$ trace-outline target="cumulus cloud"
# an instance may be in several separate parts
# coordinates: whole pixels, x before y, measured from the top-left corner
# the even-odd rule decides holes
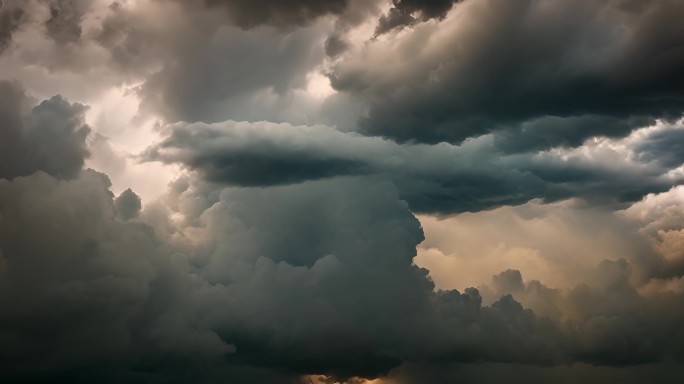
[[[105,372],[118,371],[123,374],[135,365],[154,367],[174,361],[187,367],[195,359],[219,359],[233,348],[221,341],[213,332],[203,329],[197,308],[203,306],[200,291],[212,289],[191,277],[180,262],[169,259],[170,253],[145,223],[115,221],[115,207],[106,176],[89,170],[72,181],[59,180],[42,172],[8,181],[0,179],[0,261],[2,316],[0,338],[3,380],[56,380],[62,375],[73,378],[87,376],[91,369],[97,377],[107,378]]]
[[[160,231],[181,243],[190,242],[193,248],[203,250],[194,262],[208,281],[224,285],[235,301],[235,310],[226,309],[222,316],[233,319],[220,321],[224,337],[237,347],[236,360],[244,350],[243,358],[255,365],[275,364],[301,373],[322,373],[338,377],[379,375],[405,360],[447,358],[467,361],[480,358],[497,361],[551,362],[565,357],[556,344],[564,337],[555,331],[555,326],[523,309],[509,297],[490,307],[483,307],[477,290],[435,292],[424,271],[411,264],[416,244],[422,240],[422,232],[417,221],[399,199],[391,183],[371,179],[350,177],[268,188],[221,188],[217,196],[215,187],[195,182],[182,184],[169,207],[191,226],[172,231],[162,225]],[[497,346],[496,339],[527,340],[523,348],[529,352],[519,358]]]
[[[45,27],[49,36],[59,43],[64,44],[76,42],[81,38],[82,30],[82,23],[84,15],[88,10],[93,0],[54,0],[49,2],[50,17],[45,23]]]
[[[2,23],[0,29],[0,52],[12,43],[13,32],[27,24],[36,24],[44,28],[47,36],[61,45],[77,42],[81,38],[83,17],[90,10],[93,0],[28,0],[24,1],[10,0],[4,0],[0,9],[0,19]]]
[[[0,183],[3,206],[2,269],[8,289],[3,290],[7,345],[5,362],[15,362],[5,370],[7,377],[53,377],[57,366],[64,377],[81,378],[110,372],[140,379],[148,373],[160,378],[193,373],[207,378],[240,377],[240,369],[265,369],[293,379],[303,374],[323,374],[339,379],[357,376],[374,377],[411,362],[477,361],[551,365],[576,361],[614,365],[681,359],[670,324],[678,324],[681,314],[667,310],[679,297],[661,296],[662,305],[652,309],[659,319],[626,320],[633,310],[650,305],[632,286],[627,262],[605,262],[597,273],[599,285],[577,288],[558,301],[553,289],[525,282],[520,274],[510,271],[496,278],[489,305],[477,289],[436,291],[425,270],[412,264],[417,244],[423,240],[422,229],[392,183],[374,176],[349,176],[271,187],[225,187],[190,177],[172,184],[167,195],[144,210],[136,220],[122,221],[122,208],[136,198],[131,190],[114,199],[105,176],[88,170],[72,181],[61,181],[43,173]],[[535,313],[519,303],[529,299],[520,293],[535,290],[555,308],[576,305],[575,323],[568,325],[535,306]],[[615,343],[615,337],[629,336],[628,343]],[[50,314],[28,322],[35,312]],[[49,354],[34,353],[34,349],[57,351]],[[51,336],[37,339],[32,336],[44,333]]]
[[[684,164],[684,129],[676,129],[672,130],[664,130],[655,132],[649,135],[636,149],[637,156],[644,161],[655,161],[663,166],[676,168]]]
[[[392,0],[392,6],[388,12],[379,19],[375,32],[376,37],[389,31],[395,29],[410,26],[420,21],[426,21],[433,18],[442,19],[452,7],[454,3],[461,1],[459,0]]]
[[[237,367],[265,367],[290,374],[321,373],[339,377],[380,375],[407,359],[449,357],[468,360],[481,357],[495,361],[545,362],[557,354],[554,339],[531,335],[555,335],[554,327],[508,298],[484,309],[477,291],[434,293],[424,271],[411,264],[416,244],[423,238],[419,225],[388,182],[346,179],[267,189],[218,189],[195,182],[172,188],[165,206],[186,219],[167,227],[117,219],[122,199],[113,200],[106,176],[88,170],[72,181],[61,181],[43,173],[0,181],[1,218],[3,328],[2,333],[4,379],[85,378],[112,372],[144,380],[146,372],[160,379],[205,370],[199,377],[221,377]],[[525,340],[526,355],[516,357],[496,347],[496,340]],[[468,332],[476,324],[483,327],[481,334]],[[152,208],[147,219],[154,224]]]
[[[116,214],[124,220],[127,220],[138,217],[142,206],[141,200],[139,196],[129,188],[120,194],[114,201],[114,205]]]
[[[10,44],[13,32],[18,28],[26,16],[25,11],[21,8],[17,2],[10,2],[6,4],[4,1],[0,3],[0,54]]]
[[[593,273],[590,283],[579,285],[566,292],[551,289],[536,281],[524,283],[519,272],[510,270],[494,277],[492,282],[494,298],[505,292],[509,292],[519,300],[556,319],[562,320],[572,333],[576,333],[573,352],[581,360],[588,360],[607,365],[627,365],[660,362],[666,356],[680,362],[684,356],[680,347],[683,335],[672,328],[673,324],[681,321],[684,313],[669,308],[675,303],[682,300],[681,292],[675,293],[671,292],[655,296],[640,294],[636,285],[631,282],[632,266],[625,259],[614,261],[602,261]],[[616,338],[622,341],[615,344]]]
[[[80,171],[89,152],[86,147],[86,138],[91,129],[84,121],[84,114],[88,107],[78,103],[70,103],[60,96],[53,97],[34,106],[31,100],[17,83],[2,81],[0,85],[0,137],[0,178],[11,178],[31,174],[37,171],[44,171],[49,174],[63,178],[72,178]]]

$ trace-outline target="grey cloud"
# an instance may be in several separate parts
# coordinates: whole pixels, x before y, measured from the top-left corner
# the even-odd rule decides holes
[[[515,277],[515,284],[510,285],[510,279],[518,271],[508,271],[493,278],[494,297],[511,292],[515,298],[542,311],[564,325],[573,337],[571,352],[578,361],[592,361],[598,364],[622,366],[635,364],[656,363],[668,359],[680,362],[684,361],[684,352],[680,347],[684,336],[673,326],[684,318],[684,312],[670,307],[682,299],[682,294],[673,292],[659,294],[654,297],[645,296],[638,292],[638,286],[633,283],[633,266],[624,259],[614,261],[605,260],[599,264],[589,284],[580,284],[566,293],[551,289],[536,281],[525,283]]]
[[[551,367],[560,363],[579,362],[615,366],[631,366],[635,364],[677,362],[662,373],[671,376],[683,359],[678,325],[684,313],[670,308],[682,298],[680,293],[665,292],[649,297],[640,295],[630,276],[634,267],[624,261],[600,263],[590,285],[581,285],[567,293],[533,282],[525,282],[518,271],[509,271],[495,278],[495,293],[487,294],[493,304],[487,306],[477,290],[435,292],[421,269],[408,268],[416,244],[421,238],[419,227],[399,201],[398,191],[390,184],[371,177],[348,177],[267,188],[220,188],[195,180],[174,190],[170,206],[174,214],[182,213],[205,241],[194,263],[208,281],[224,285],[238,298],[236,320],[221,319],[224,338],[235,343],[237,350],[233,361],[291,369],[298,373],[328,374],[340,379],[350,375],[374,376],[397,364],[455,362],[498,362],[536,364]],[[317,350],[315,358],[307,354]]]
[[[367,43],[369,61],[358,59],[344,27],[334,29],[344,43],[332,50],[335,85],[370,108],[364,130],[409,141],[465,140],[461,145],[403,143],[324,127],[266,123],[177,123],[166,128],[167,137],[144,153],[143,160],[182,164],[191,171],[171,184],[165,196],[141,209],[141,201],[130,188],[115,198],[105,175],[82,170],[89,128],[83,123],[85,107],[56,96],[37,105],[14,83],[0,85],[0,381],[301,383],[305,374],[330,375],[332,381],[385,375],[410,383],[501,378],[471,367],[537,372],[567,374],[565,364],[588,364],[599,376],[615,366],[629,366],[628,371],[677,377],[684,361],[681,292],[671,289],[643,294],[647,283],[669,284],[682,277],[682,262],[653,259],[603,262],[588,283],[565,292],[532,281],[512,269],[495,277],[490,287],[437,291],[427,272],[412,263],[424,232],[412,212],[453,213],[521,203],[537,197],[550,201],[578,196],[594,205],[630,201],[683,182],[668,172],[678,164],[677,133],[666,130],[647,135],[622,152],[583,141],[598,134],[618,138],[658,117],[675,118],[680,111],[678,2],[668,2],[659,10],[643,2],[611,2],[598,14],[594,3],[559,2],[540,9],[535,2],[504,3],[466,1],[439,23],[419,23],[401,36],[418,39],[394,50],[381,46],[399,37],[387,34]],[[347,2],[266,2],[258,15],[252,3],[224,2],[211,5],[157,1],[112,7],[97,41],[113,56],[111,65],[144,84],[138,90],[145,107],[171,120],[222,121],[226,118],[269,119],[274,112],[256,101],[260,91],[286,101],[325,57],[324,40],[329,30],[310,21],[322,15],[340,13]],[[78,11],[60,8],[52,25],[60,44],[71,45],[80,36]],[[439,19],[452,4],[408,1],[394,4]],[[677,235],[681,223],[678,206],[669,205],[662,225],[647,230]],[[623,25],[634,34],[615,49],[614,25]],[[443,28],[465,28],[467,38],[450,40]],[[217,9],[241,19],[234,28]],[[442,39],[429,56],[430,36]],[[453,26],[459,11],[472,18]]]
[[[49,4],[50,18],[45,22],[45,26],[50,37],[60,44],[74,43],[80,40],[82,32],[82,19],[93,0],[51,0]]]
[[[19,27],[26,17],[26,13],[18,4],[18,2],[13,1],[5,3],[4,1],[0,3],[0,53],[2,53],[8,46],[10,44],[13,32]]]
[[[211,283],[225,286],[234,301],[231,307],[216,310],[216,324],[222,337],[236,346],[236,353],[228,361],[276,367],[299,373],[317,373],[333,375],[340,379],[350,376],[376,376],[405,360],[436,359],[514,361],[549,363],[564,357],[556,344],[564,337],[555,331],[555,326],[525,310],[508,298],[490,308],[482,307],[478,292],[474,290],[435,293],[425,271],[411,264],[416,244],[423,239],[419,224],[399,199],[393,184],[372,178],[338,178],[298,184],[267,188],[226,188],[217,195],[214,187],[196,181],[186,186],[170,206],[174,214],[182,213],[203,241],[194,262],[201,275]],[[518,345],[517,340],[527,340],[520,348],[527,352],[515,355],[495,341],[506,340],[509,345]]]
[[[655,132],[647,137],[643,142],[639,144],[635,150],[640,159],[644,161],[655,161],[665,167],[675,168],[684,164],[684,129],[669,129]]]
[[[579,147],[589,138],[599,134],[608,137],[617,138],[625,136],[635,129],[651,125],[655,123],[654,119],[643,117],[622,118],[599,115],[583,115],[567,117],[546,116],[526,121],[515,127],[503,127],[495,132],[496,146],[506,153],[515,153],[532,151],[539,149],[558,147]]]
[[[0,179],[0,280],[2,284],[0,318],[0,376],[3,381],[57,381],[63,374],[74,380],[98,371],[97,381],[106,380],[110,370],[123,374],[158,370],[160,364],[175,368],[174,376],[191,369],[195,359],[217,360],[234,349],[202,325],[202,308],[206,303],[201,282],[188,275],[182,263],[171,263],[167,247],[156,239],[151,228],[140,222],[115,220],[113,199],[106,176],[87,170],[77,178],[69,181],[58,180],[42,172],[8,181]]]
[[[604,263],[598,271],[600,285],[580,287],[559,299],[552,289],[522,281],[520,275],[510,271],[498,277],[497,291],[488,306],[477,289],[435,291],[426,271],[412,264],[423,231],[394,184],[376,176],[341,177],[266,188],[223,187],[190,176],[172,184],[166,196],[146,208],[136,220],[118,220],[123,198],[113,199],[106,176],[87,170],[74,180],[61,181],[42,172],[0,182],[0,255],[2,326],[2,378],[9,380],[43,379],[78,380],[198,381],[296,382],[302,374],[326,374],[339,381],[356,376],[375,377],[410,364],[475,363],[507,363],[551,366],[573,362],[615,365],[683,360],[673,324],[681,324],[682,311],[672,310],[681,297],[662,294],[652,307],[631,285],[627,263]],[[521,304],[534,295],[546,297],[549,305],[575,307],[573,322],[560,321],[559,315],[541,315]]]
[[[124,220],[127,220],[135,218],[139,215],[142,205],[140,197],[133,192],[129,187],[117,197],[114,201],[114,205],[116,214]]]
[[[0,119],[3,123],[0,127],[0,178],[10,178],[29,174],[41,170],[49,174],[63,178],[73,178],[81,169],[88,154],[85,140],[91,129],[84,123],[86,106],[76,103],[70,103],[60,96],[55,96],[32,107],[33,102],[16,82],[0,82]]]
[[[381,12],[380,7],[386,4],[386,0],[353,0],[349,2],[348,8],[345,13],[341,15],[335,22],[334,31],[328,37],[325,42],[325,51],[327,56],[331,58],[336,58],[347,50],[351,44],[347,37],[347,33],[352,29],[369,20],[378,16]]]
[[[488,132],[511,131],[531,139],[523,147],[545,148],[554,143],[579,144],[586,137],[596,135],[625,135],[635,120],[678,119],[684,109],[682,93],[684,80],[679,70],[684,60],[678,47],[684,39],[684,32],[675,16],[684,12],[682,1],[644,3],[639,7],[624,7],[622,2],[561,1],[550,5],[542,1],[528,1],[502,4],[494,1],[466,1],[441,22],[433,25],[423,24],[404,34],[387,36],[356,47],[334,65],[331,72],[332,85],[338,90],[350,93],[367,103],[368,112],[360,121],[361,129],[367,133],[387,136],[401,141],[436,142],[443,141],[456,142]],[[529,124],[538,126],[528,133]],[[381,63],[399,63],[389,67]]]
[[[185,53],[182,60],[164,68],[150,77],[142,87],[140,93],[143,100],[142,107],[160,113],[170,121],[201,121],[214,122],[224,120],[228,117],[246,120],[255,120],[267,118],[269,113],[266,101],[259,101],[259,93],[272,93],[278,98],[287,99],[289,93],[296,88],[302,88],[306,83],[306,76],[323,57],[322,37],[315,27],[293,31],[284,40],[276,30],[262,29],[246,32],[230,28],[221,29],[211,36],[211,41],[200,45]],[[274,119],[276,113],[270,112]]]
[[[472,211],[524,203],[534,198],[542,198],[551,201],[579,196],[597,204],[618,203],[637,200],[648,193],[665,191],[682,180],[664,176],[671,168],[634,163],[610,151],[586,157],[580,153],[556,154],[552,152],[507,155],[498,149],[496,137],[483,138],[455,146],[447,144],[431,145],[399,144],[377,137],[366,137],[353,133],[345,133],[323,126],[305,127],[285,124],[224,122],[216,124],[174,124],[167,129],[168,135],[160,144],[150,147],[143,155],[143,159],[181,164],[198,172],[210,181],[232,185],[257,186],[279,185],[347,175],[378,175],[392,181],[399,189],[400,194],[415,212],[433,212],[442,213]],[[612,162],[601,162],[602,156]]]
[[[143,156],[144,160],[157,160],[167,162],[180,162],[190,168],[198,171],[210,181],[250,186],[287,184],[337,176],[369,173],[371,168],[361,154],[354,156],[352,147],[345,145],[338,153],[325,151],[327,144],[336,140],[343,140],[348,144],[362,141],[361,137],[348,136],[325,127],[293,127],[287,124],[226,122],[221,124],[210,125],[198,123],[187,125],[183,123],[172,124],[170,135],[160,145],[148,148]]]
[[[0,53],[10,45],[13,33],[21,26],[27,24],[41,25],[47,31],[46,36],[61,45],[78,42],[81,38],[82,26],[82,20],[92,4],[92,0],[5,0],[0,8]],[[48,9],[49,17],[44,20],[39,20],[35,17],[44,8]]]
[[[353,376],[378,376],[407,359],[480,359],[545,363],[558,354],[552,342],[535,336],[520,347],[526,353],[516,356],[495,346],[502,342],[512,345],[535,334],[554,336],[553,327],[507,298],[490,308],[483,308],[477,291],[435,293],[425,271],[411,264],[416,244],[423,239],[418,222],[399,199],[392,184],[377,180],[341,179],[267,189],[216,189],[197,181],[171,190],[168,208],[199,226],[185,224],[158,232],[140,220],[116,220],[117,203],[108,189],[107,176],[88,170],[75,179],[63,182],[41,172],[9,181],[0,179],[0,225],[2,325],[0,335],[3,381],[58,380],[138,380],[144,382],[171,380],[237,380],[256,383],[270,376],[277,382],[295,382],[300,374],[321,373],[342,379]],[[198,199],[207,201],[205,208],[196,209]],[[484,332],[469,333],[479,323]]]
[[[326,55],[333,58],[338,56],[345,51],[348,47],[348,43],[343,40],[340,36],[334,35],[327,38],[324,45]]]
[[[411,26],[420,21],[426,21],[435,18],[441,19],[445,17],[448,11],[452,8],[454,3],[462,0],[392,0],[392,6],[386,15],[382,15],[375,30],[376,37],[394,29]]]

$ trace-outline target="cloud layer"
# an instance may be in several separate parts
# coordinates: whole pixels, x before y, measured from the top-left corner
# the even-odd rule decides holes
[[[179,163],[199,173],[212,182],[242,186],[264,186],[289,184],[348,175],[376,175],[392,180],[399,189],[399,194],[415,212],[445,213],[482,210],[506,204],[520,204],[536,198],[552,201],[573,197],[580,197],[603,204],[638,200],[648,193],[664,191],[681,182],[682,175],[669,173],[682,163],[676,161],[677,151],[649,151],[666,137],[679,135],[682,131],[680,124],[643,130],[648,133],[642,138],[639,134],[622,141],[605,140],[582,151],[565,150],[540,152],[532,154],[509,154],[499,148],[499,142],[491,135],[456,146],[444,143],[438,145],[400,144],[384,139],[343,132],[324,126],[305,127],[286,124],[230,122],[216,124],[175,124],[167,128],[167,137],[157,145],[147,149],[141,158],[169,163]]]

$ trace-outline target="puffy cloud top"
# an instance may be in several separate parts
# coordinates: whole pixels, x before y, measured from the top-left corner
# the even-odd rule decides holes
[[[84,164],[84,160],[89,154],[86,144],[86,138],[91,129],[84,121],[84,114],[88,107],[78,103],[70,103],[61,96],[55,96],[31,108],[31,101],[18,84],[4,81],[0,83],[0,142],[0,178],[11,178],[31,174],[37,171],[42,171],[61,178],[72,178],[80,171]]]

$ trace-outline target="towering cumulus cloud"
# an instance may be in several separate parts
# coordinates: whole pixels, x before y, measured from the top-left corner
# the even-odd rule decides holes
[[[4,0],[0,9],[0,383],[158,383],[409,384],[471,382],[679,382],[684,380],[684,101],[683,0],[639,1],[342,0],[316,1],[125,0],[109,2],[82,0]]]

